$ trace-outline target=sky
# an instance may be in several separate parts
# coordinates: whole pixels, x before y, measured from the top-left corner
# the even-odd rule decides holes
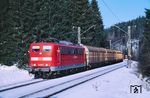
[[[103,23],[105,28],[110,27],[110,26],[120,22],[124,22],[134,19],[138,18],[140,16],[145,16],[145,8],[149,8],[150,10],[150,0],[97,0],[98,2],[99,9],[100,9],[103,20]]]

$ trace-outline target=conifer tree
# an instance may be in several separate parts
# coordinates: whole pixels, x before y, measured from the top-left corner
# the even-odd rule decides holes
[[[90,44],[92,45],[98,46],[101,47],[99,46],[104,47],[106,42],[105,40],[104,31],[104,30],[102,18],[100,11],[98,7],[97,1],[96,0],[92,0],[91,4],[92,12],[91,24],[96,25],[95,28],[91,34],[92,36],[93,34],[93,39],[90,41],[94,42]]]
[[[59,0],[55,1],[53,5],[55,7],[51,7],[54,9],[49,11],[54,11],[54,13],[52,13],[50,17],[52,17],[52,20],[49,21],[52,21],[51,25],[53,32],[52,30],[53,34],[52,37],[59,38],[57,39],[63,40],[67,40],[69,36],[64,34],[67,32],[70,32],[72,30],[71,23],[72,25],[71,20],[72,16],[71,18],[71,12],[68,10],[71,10],[71,0],[63,1],[65,0]]]
[[[139,62],[140,60],[140,66],[139,66],[141,73],[145,76],[150,76],[150,9],[146,9],[146,19],[144,33],[144,42],[142,47],[141,48]]]
[[[13,0],[7,0],[5,4],[7,5],[2,8],[2,14],[1,18],[2,20],[2,24],[1,26],[2,28],[0,32],[1,34],[0,40],[1,40],[0,44],[1,48],[0,53],[1,56],[0,63],[9,65],[13,65],[12,64],[17,62],[18,54],[17,55],[18,49],[18,42],[20,42],[19,34],[17,34],[17,28],[18,16],[17,18],[18,10],[18,6],[15,5],[19,5],[18,4],[17,0],[11,1]]]
[[[89,4],[88,0],[70,0],[71,2],[70,3],[70,7],[69,12],[70,10],[70,16],[71,28],[75,27],[74,28],[74,32],[75,30],[76,34],[72,35],[75,37],[71,37],[74,39],[70,41],[73,41],[75,43],[77,43],[77,31],[77,27],[81,27],[81,33],[86,30],[88,26],[87,22],[89,21],[87,20],[86,19],[87,15],[86,17],[88,11],[89,5]]]

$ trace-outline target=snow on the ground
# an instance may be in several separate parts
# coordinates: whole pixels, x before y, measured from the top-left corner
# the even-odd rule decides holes
[[[19,69],[14,65],[12,66],[0,65],[0,87],[6,86],[12,84],[21,82],[30,80],[34,78],[34,76],[29,74],[28,71]]]
[[[132,62],[132,64],[131,68],[125,68],[125,67],[112,72],[95,79],[92,80],[84,84],[78,86],[69,90],[65,91],[62,93],[56,95],[50,98],[149,98],[150,94],[150,92],[146,91],[143,87],[142,82],[134,73],[136,66],[137,63],[136,62]],[[142,85],[142,93],[134,93],[130,91],[131,85]]]
[[[150,90],[149,92],[144,89],[143,86],[142,81],[136,76],[137,74],[137,68],[136,70],[137,62],[132,61],[132,65],[131,68],[127,68],[125,67],[109,73],[94,79],[90,81],[73,88],[65,91],[61,93],[51,97],[52,98],[149,98],[150,94]],[[33,76],[30,76],[27,71],[21,70],[17,68],[16,67],[16,66],[9,67],[5,66],[0,66],[0,87],[4,85],[6,85],[19,82],[28,80],[33,79]],[[79,77],[83,76],[83,75],[99,71],[99,70],[103,70],[106,68],[112,67],[116,65],[116,64],[113,65],[95,69],[80,73],[64,77],[50,80],[40,84],[35,84],[33,88],[25,87],[27,88],[23,90],[19,89],[20,93],[12,92],[8,93],[11,95],[10,96],[14,95],[17,96],[21,96],[18,94],[23,94],[36,90],[53,85],[59,84],[61,82],[73,79]],[[133,85],[142,85],[142,93],[130,93],[130,86]],[[127,61],[123,61],[125,62],[119,63],[118,62],[118,66],[121,64],[125,65]],[[7,93],[2,96],[6,96],[9,94]]]
[[[106,70],[106,69],[116,67],[114,66],[126,65],[126,62],[122,62],[122,63],[115,64],[108,66],[103,67],[92,70],[90,70],[83,72],[72,75],[67,76],[59,78],[54,79],[50,79],[47,81],[41,83],[33,84],[34,85],[30,86],[31,85],[24,87],[24,89],[20,88],[18,88],[12,91],[10,90],[6,92],[0,93],[0,98],[2,97],[3,98],[18,98],[24,95],[28,94],[32,92],[38,91],[45,88],[60,84],[60,83],[72,80],[77,78],[82,77],[88,74],[90,74],[101,71]],[[18,92],[19,90],[19,94]]]

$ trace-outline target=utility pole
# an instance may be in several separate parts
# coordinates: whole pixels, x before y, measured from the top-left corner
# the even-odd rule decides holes
[[[114,27],[118,28],[119,29],[124,32],[124,33],[128,35],[127,47],[128,51],[128,58],[127,65],[130,69],[131,65],[131,26],[128,26],[128,32],[127,32],[119,27],[115,25]]]
[[[81,33],[81,27],[78,27],[78,36],[77,34],[78,38],[78,43],[80,46],[81,42],[81,36],[92,28],[96,26],[97,25],[93,25],[88,28],[88,29]]]
[[[81,42],[81,29],[82,28],[78,27],[78,43],[80,46]]]
[[[128,66],[130,69],[131,65],[131,26],[128,26]]]
[[[111,48],[111,40],[109,40],[110,50]]]

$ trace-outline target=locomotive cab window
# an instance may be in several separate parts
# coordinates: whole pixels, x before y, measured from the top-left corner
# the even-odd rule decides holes
[[[78,48],[66,47],[60,47],[60,53],[63,54],[68,54],[75,55],[76,54],[81,55],[85,52],[84,51],[82,48]]]
[[[43,52],[47,52],[51,51],[51,46],[43,46]]]
[[[40,46],[33,46],[32,48],[32,52],[39,52],[40,50]]]
[[[84,49],[78,49],[78,54],[82,55],[84,51],[82,50]]]

